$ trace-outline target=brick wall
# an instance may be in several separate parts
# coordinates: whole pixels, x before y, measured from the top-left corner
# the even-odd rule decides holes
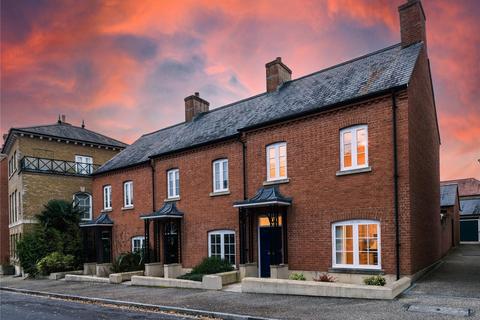
[[[427,54],[423,49],[414,70],[408,90],[409,104],[409,130],[408,134],[409,140],[410,186],[411,219],[412,231],[411,235],[412,247],[412,261],[411,272],[417,271],[431,264],[441,257],[441,223],[438,217],[440,209],[439,143],[440,139],[438,132],[436,114],[432,92]]]

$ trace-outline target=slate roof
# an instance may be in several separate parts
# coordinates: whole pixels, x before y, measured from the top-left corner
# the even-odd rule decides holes
[[[199,145],[236,136],[241,129],[283,119],[304,113],[319,111],[333,105],[340,104],[394,88],[407,85],[409,81],[423,43],[419,43],[403,48],[399,44],[335,66],[285,83],[276,91],[262,94],[243,100],[200,114],[192,122],[185,122],[144,135],[97,170],[96,174],[145,162],[152,156],[164,154]]]
[[[447,185],[442,185],[440,188],[440,202],[442,207],[445,206],[454,206],[455,204],[456,199],[458,196],[458,185],[456,184],[451,184]]]
[[[108,215],[109,214],[104,212],[96,219],[91,221],[85,222],[80,224],[81,227],[98,226],[113,226],[113,222]]]
[[[143,215],[140,216],[141,219],[153,219],[172,218],[181,218],[185,215],[176,208],[176,202],[165,202],[163,206],[158,210],[152,213]]]
[[[49,125],[44,125],[29,127],[15,128],[11,128],[8,136],[3,147],[4,151],[7,147],[7,144],[12,132],[16,132],[30,134],[35,134],[55,138],[60,138],[100,145],[122,148],[126,148],[127,144],[93,131],[80,127],[75,126],[67,123],[62,122]]]
[[[464,215],[476,215],[480,216],[480,196],[479,198],[461,199],[460,204],[461,212],[459,213],[463,216]]]
[[[260,188],[257,192],[252,198],[242,201],[238,201],[234,203],[234,207],[253,207],[257,206],[274,204],[285,205],[291,205],[292,199],[284,196],[278,191],[278,186],[274,185],[276,186],[264,187]]]

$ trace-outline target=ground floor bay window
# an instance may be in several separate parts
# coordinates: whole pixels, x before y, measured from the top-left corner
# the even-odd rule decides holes
[[[381,269],[380,236],[380,223],[377,221],[363,220],[351,220],[332,224],[333,255],[332,259],[334,268],[376,269]]]
[[[224,230],[219,231],[215,231],[209,232],[208,237],[209,257],[217,257],[221,259],[226,260],[230,262],[230,264],[235,265],[235,235],[234,231]]]

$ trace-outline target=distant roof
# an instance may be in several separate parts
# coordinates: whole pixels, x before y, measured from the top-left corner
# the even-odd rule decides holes
[[[108,215],[108,213],[102,213],[101,215],[94,220],[86,222],[80,224],[81,227],[85,227],[102,226],[113,226],[113,222]]]
[[[175,218],[183,218],[184,214],[178,210],[176,206],[176,202],[165,202],[163,206],[158,210],[152,213],[143,215],[140,216],[141,219],[156,219]]]
[[[146,162],[151,157],[169,153],[221,140],[235,137],[241,129],[260,125],[311,112],[321,111],[334,106],[382,92],[407,85],[409,81],[423,43],[418,43],[404,48],[399,44],[387,48],[285,83],[276,91],[262,94],[221,107],[198,115],[190,122],[185,122],[144,135],[131,145],[101,166],[95,173],[100,173]]]
[[[458,185],[456,184],[450,184],[448,185],[441,185],[440,190],[440,202],[442,207],[445,206],[454,206],[455,202],[458,197]]]
[[[251,198],[246,200],[238,201],[234,203],[234,207],[258,207],[262,206],[275,205],[288,206],[292,203],[292,199],[284,196],[280,193],[276,184],[275,186],[263,187],[259,189],[255,195]]]
[[[128,145],[117,140],[87,129],[85,128],[79,127],[63,122],[59,122],[49,125],[44,125],[28,127],[15,128],[11,128],[2,150],[4,153],[9,147],[9,139],[11,139],[12,133],[19,133],[39,135],[48,137],[64,139],[106,146],[114,147],[122,149]]]
[[[479,198],[461,199],[460,202],[461,211],[461,215],[479,215],[480,217],[480,196]]]
[[[475,195],[480,195],[480,181],[474,178],[466,178],[464,179],[450,180],[446,181],[442,181],[441,184],[446,184],[457,183],[459,188],[459,197]]]

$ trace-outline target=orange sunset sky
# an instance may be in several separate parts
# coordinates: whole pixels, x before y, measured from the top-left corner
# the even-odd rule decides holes
[[[9,128],[54,123],[60,113],[66,114],[68,122],[79,126],[83,118],[88,128],[130,143],[143,134],[184,120],[184,97],[198,91],[214,108],[265,91],[265,63],[279,56],[293,71],[293,79],[399,42],[398,6],[407,0],[248,1],[244,0],[196,1],[87,1],[1,0],[1,96],[0,131],[5,134]],[[423,0],[423,4],[427,17],[428,51],[431,62],[441,137],[441,179],[473,177],[480,179],[480,72],[480,1]]]

